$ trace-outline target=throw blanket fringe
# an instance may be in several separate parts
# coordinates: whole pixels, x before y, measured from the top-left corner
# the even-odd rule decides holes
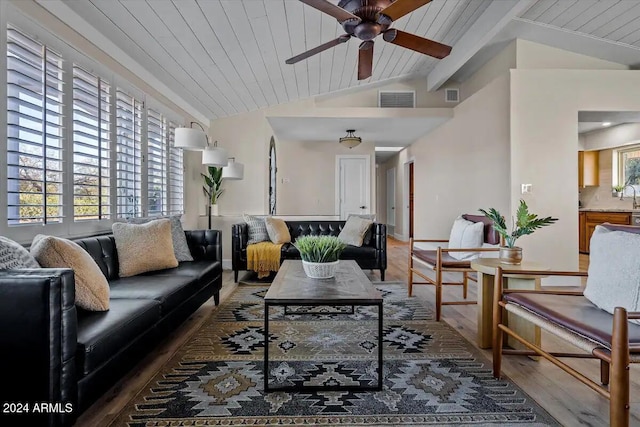
[[[247,269],[258,272],[258,278],[263,278],[269,276],[270,272],[279,270],[282,244],[276,244],[269,242],[259,242],[261,243],[251,244],[247,246]]]

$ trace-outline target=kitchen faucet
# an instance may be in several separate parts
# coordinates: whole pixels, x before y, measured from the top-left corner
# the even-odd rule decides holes
[[[634,186],[629,184],[628,184],[624,186],[621,193],[620,200],[623,200],[623,195],[624,189],[626,189],[628,187],[632,188],[633,192],[633,209],[637,209],[640,208],[640,204],[637,202],[636,195],[636,190]]]

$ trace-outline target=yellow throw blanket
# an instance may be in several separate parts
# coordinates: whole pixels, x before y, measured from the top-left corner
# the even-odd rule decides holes
[[[258,272],[258,278],[268,277],[271,271],[278,271],[280,266],[281,250],[282,244],[276,244],[269,242],[259,242],[261,243],[251,244],[247,246],[247,269]]]

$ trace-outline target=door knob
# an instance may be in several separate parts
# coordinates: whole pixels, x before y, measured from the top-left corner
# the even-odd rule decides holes
[[[360,209],[366,209],[366,206],[362,205],[364,206],[360,206]]]

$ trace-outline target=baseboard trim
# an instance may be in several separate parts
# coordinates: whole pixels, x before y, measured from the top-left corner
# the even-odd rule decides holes
[[[223,270],[231,270],[232,268],[232,260],[228,259],[223,259],[222,262],[222,266]]]
[[[409,239],[402,234],[394,233],[393,236],[396,239],[405,242],[407,242]]]

